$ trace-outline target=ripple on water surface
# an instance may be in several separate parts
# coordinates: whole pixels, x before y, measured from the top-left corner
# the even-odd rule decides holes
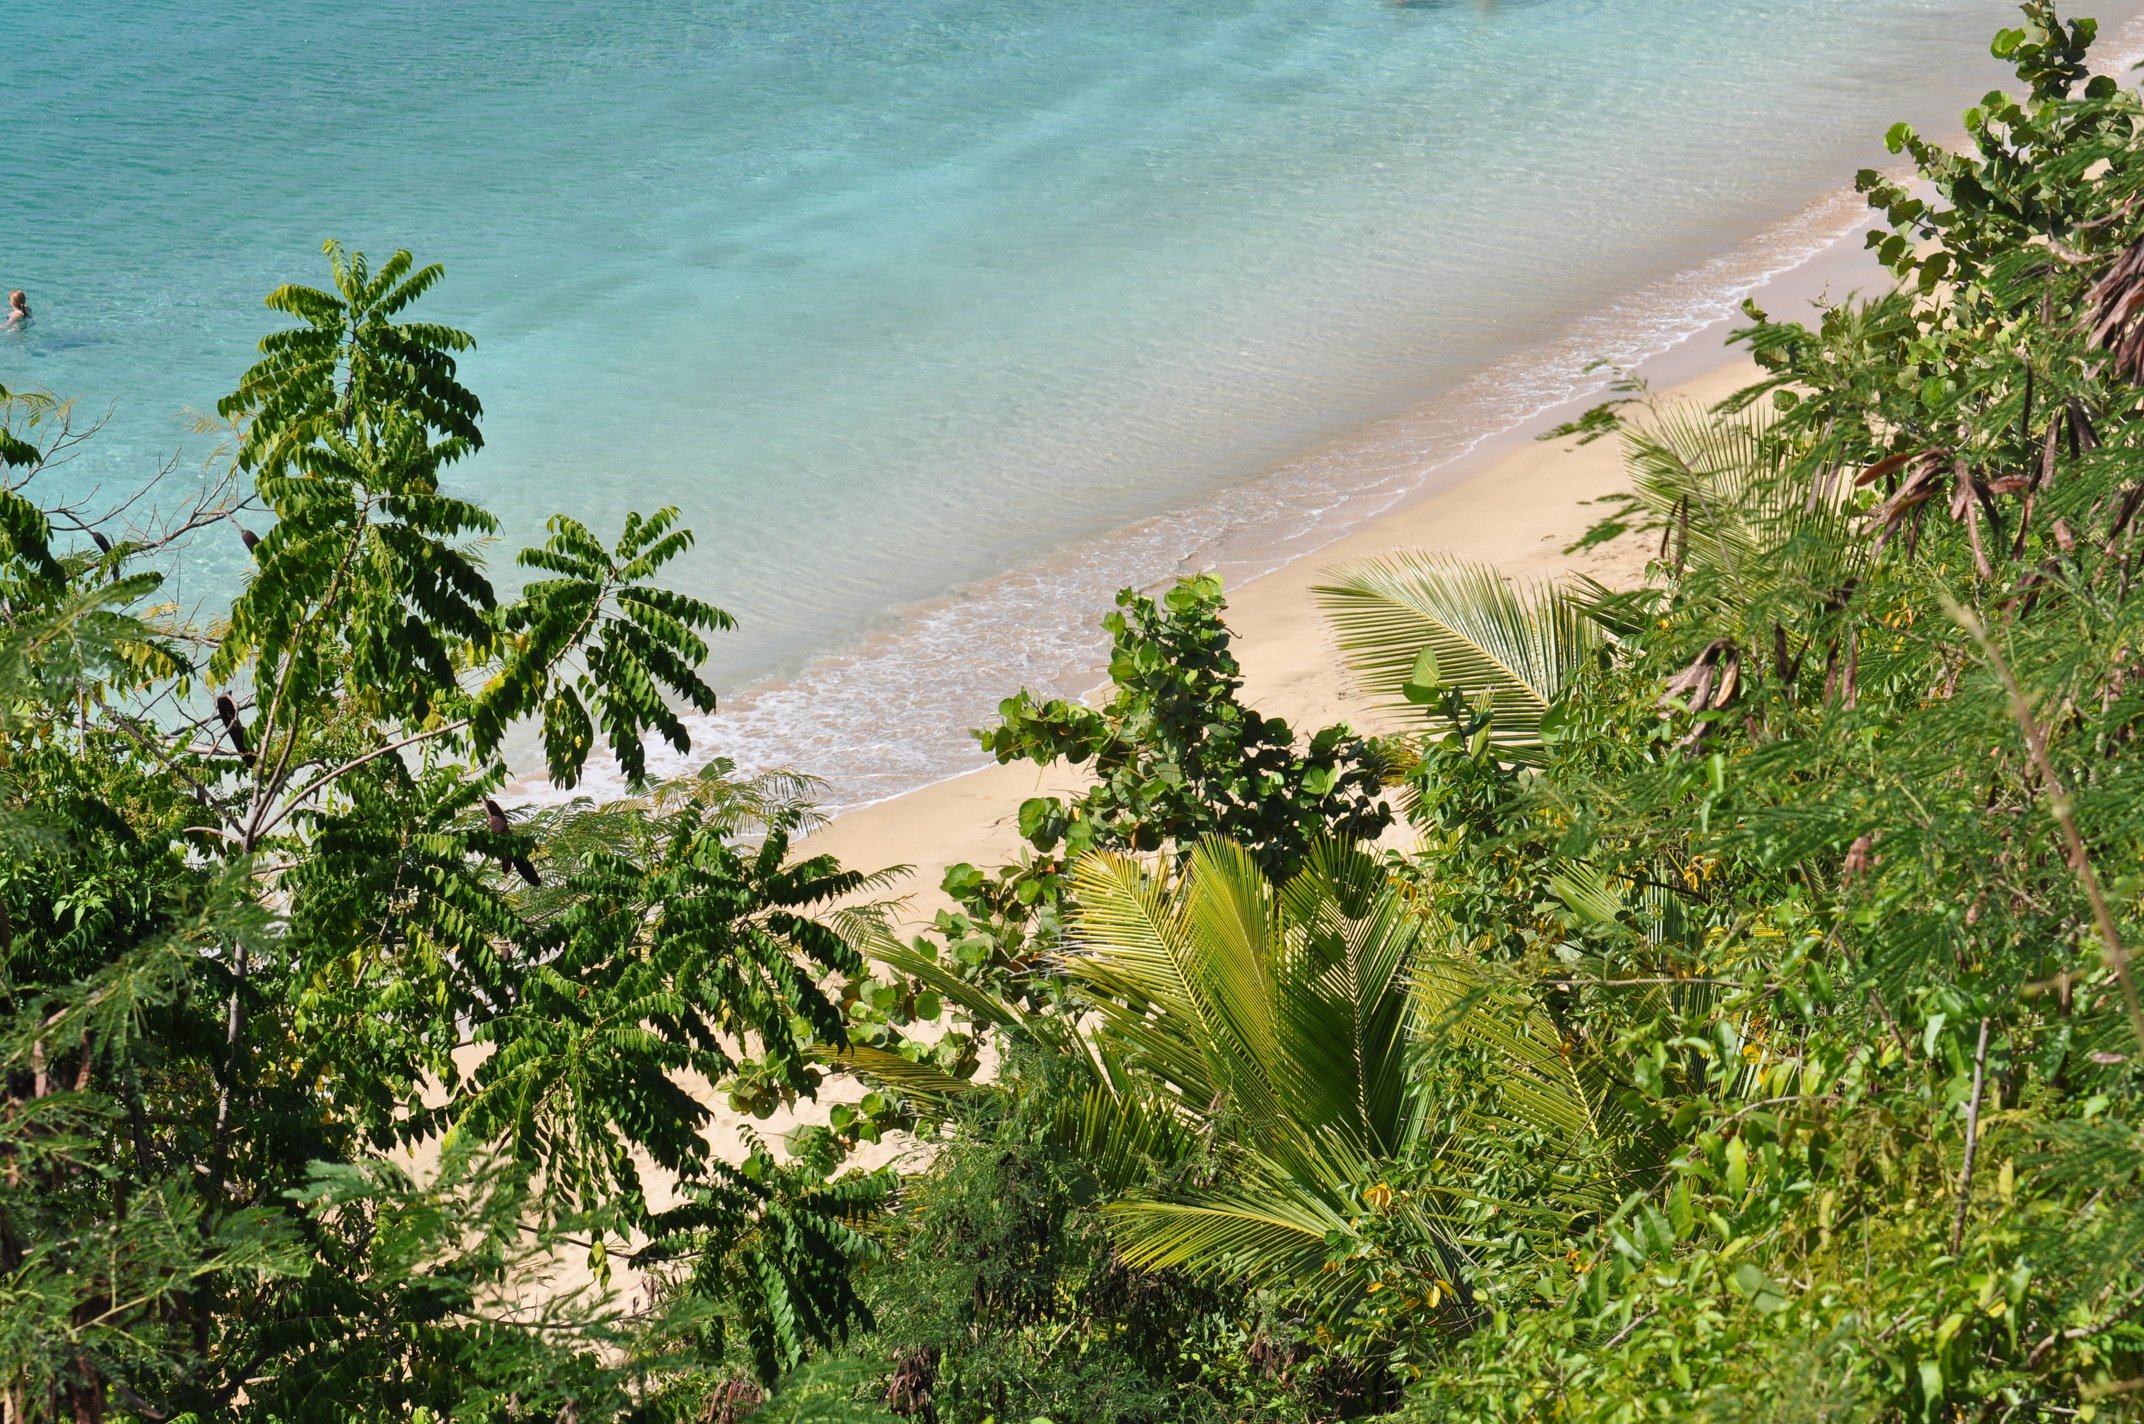
[[[258,296],[282,280],[315,278],[322,236],[446,263],[433,314],[478,334],[464,374],[485,400],[488,445],[456,478],[505,517],[508,547],[533,538],[554,509],[612,527],[627,508],[680,504],[700,539],[681,579],[739,616],[712,669],[731,699],[713,741],[751,763],[787,762],[831,777],[837,801],[862,801],[967,765],[964,729],[1021,681],[1065,691],[1085,682],[1109,590],[1213,559],[1244,567],[1307,542],[1306,525],[1388,499],[1482,431],[1574,391],[1583,354],[1633,356],[1672,338],[1811,229],[1776,226],[1881,154],[1872,140],[1895,117],[1939,125],[2002,76],[1984,50],[2008,0],[1530,0],[1062,0],[832,0],[428,5],[417,0],[271,7],[80,0],[13,15],[0,117],[15,171],[0,232],[0,283],[32,290],[38,326],[0,341],[0,383],[43,385],[115,414],[67,479],[121,485],[177,452],[209,454],[186,417],[228,390],[269,321]],[[236,585],[238,550],[209,543],[181,571],[181,592],[212,602]]]

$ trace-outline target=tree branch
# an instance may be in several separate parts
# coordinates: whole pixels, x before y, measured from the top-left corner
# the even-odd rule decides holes
[[[1985,1061],[1989,1038],[1990,1020],[1984,1017],[1980,1020],[1978,1040],[1974,1062],[1973,1082],[1968,1106],[1964,1163],[1950,1239],[1950,1253],[1955,1257],[1961,1248],[1970,1197],[1977,1150],[1977,1127],[1985,1080]]]
[[[264,837],[299,807],[314,791],[364,764],[392,752],[466,728],[470,719],[465,718],[380,746],[319,775],[288,797],[282,808],[259,828],[257,836]]]
[[[1942,598],[1947,610],[1979,645],[2007,691],[2012,713],[2024,735],[2029,752],[2045,786],[2049,808],[2063,833],[2068,859],[2090,905],[2101,943],[2102,959],[2113,974],[2120,989],[2132,1030],[2140,1047],[2144,1047],[2144,1012],[2117,926],[2106,901],[2076,821],[2070,799],[2048,756],[2045,733],[2034,715],[2026,695],[1978,619],[1945,593]]]

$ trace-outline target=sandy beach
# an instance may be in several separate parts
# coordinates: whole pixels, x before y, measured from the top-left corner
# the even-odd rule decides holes
[[[1398,730],[1399,724],[1372,708],[1353,688],[1311,591],[1334,565],[1409,549],[1443,550],[1494,566],[1516,579],[1557,578],[1581,572],[1610,585],[1627,585],[1641,575],[1649,550],[1628,538],[1573,555],[1564,552],[1599,516],[1588,503],[1625,488],[1620,441],[1540,438],[1605,397],[1596,394],[1553,407],[1477,443],[1463,458],[1439,466],[1410,497],[1300,558],[1228,588],[1228,613],[1250,705],[1286,719],[1300,735],[1339,720],[1363,730]],[[809,838],[805,847],[862,870],[909,866],[889,894],[904,901],[904,919],[924,923],[948,902],[938,887],[947,866],[964,862],[989,867],[1018,854],[1017,809],[1026,797],[1078,787],[1078,769],[1021,763],[973,771],[841,814]],[[1632,371],[1658,401],[1716,403],[1757,379],[1757,367],[1729,338],[1739,319],[1717,322],[1643,362]],[[1747,297],[1777,317],[1800,316],[1817,303],[1881,284],[1883,273],[1863,244],[1864,219],[1808,259],[1770,274]],[[1096,624],[1109,609],[1098,605],[1086,615]]]
[[[1650,547],[1628,537],[1574,555],[1564,552],[1599,516],[1587,503],[1626,487],[1618,440],[1540,442],[1529,438],[1502,441],[1463,481],[1412,501],[1301,560],[1229,591],[1228,619],[1245,676],[1244,698],[1265,713],[1282,716],[1301,734],[1339,720],[1363,729],[1398,730],[1401,723],[1373,709],[1353,688],[1312,592],[1335,564],[1410,549],[1442,549],[1495,566],[1518,580],[1583,573],[1610,585],[1627,585],[1641,575]],[[1076,770],[1021,763],[973,772],[844,814],[808,839],[806,847],[863,870],[903,864],[912,867],[892,893],[906,898],[908,916],[925,921],[946,901],[938,887],[946,866],[965,861],[986,866],[1013,859],[1021,844],[1016,827],[1017,808],[1027,797],[1078,786]],[[1745,357],[1720,348],[1702,372],[1655,394],[1663,400],[1715,403],[1756,378],[1757,368]]]

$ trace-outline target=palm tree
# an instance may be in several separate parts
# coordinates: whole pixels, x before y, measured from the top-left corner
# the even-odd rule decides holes
[[[1789,679],[1786,626],[1813,602],[1832,604],[1850,592],[1867,558],[1865,542],[1849,537],[1851,471],[1832,469],[1811,486],[1792,480],[1795,450],[1770,416],[1752,410],[1732,415],[1673,404],[1657,404],[1622,424],[1632,529],[1660,536],[1660,560],[1673,572],[1679,597],[1710,605],[1723,637],[1708,661],[1729,663],[1738,650],[1774,644],[1776,671]],[[1415,551],[1341,565],[1315,590],[1355,675],[1369,696],[1391,708],[1438,708],[1456,693],[1472,713],[1488,715],[1487,738],[1502,760],[1538,766],[1549,710],[1623,617],[1608,590],[1587,582],[1576,593],[1546,582],[1514,584],[1493,569],[1444,554]],[[1916,487],[1892,503],[1930,496]],[[1707,685],[1725,694],[1725,670]],[[1960,495],[1953,503],[1972,513],[1972,501]]]
[[[1292,880],[1273,884],[1242,847],[1207,840],[1176,876],[1129,857],[1097,853],[1080,861],[1064,971],[1094,1007],[1085,1031],[1097,1084],[1063,1125],[1064,1137],[1118,1196],[1107,1209],[1120,1251],[1130,1264],[1282,1290],[1319,1315],[1343,1313],[1375,1286],[1379,1267],[1326,1269],[1332,1260],[1409,1262],[1418,1279],[1465,1299],[1466,1250],[1454,1213],[1476,1198],[1476,1145],[1524,1138],[1543,1147],[1536,1164],[1559,1213],[1607,1206],[1605,1188],[1583,1166],[1617,1129],[1603,1118],[1604,1078],[1576,1060],[1551,1020],[1519,991],[1444,949],[1434,926],[1362,848],[1326,842]],[[1437,1064],[1461,1053],[1487,1089],[1457,1096]]]

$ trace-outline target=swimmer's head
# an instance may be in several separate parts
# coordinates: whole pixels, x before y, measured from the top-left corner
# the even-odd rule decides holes
[[[27,305],[25,292],[18,289],[9,293],[9,304],[16,309],[24,309]]]

